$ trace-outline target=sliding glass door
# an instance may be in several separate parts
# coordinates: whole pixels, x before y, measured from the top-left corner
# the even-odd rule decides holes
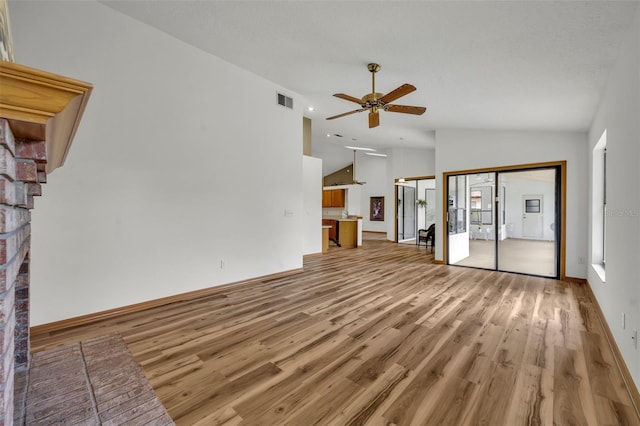
[[[449,229],[450,245],[450,263],[463,266],[468,266],[487,269],[495,269],[496,255],[494,240],[495,221],[494,212],[495,173],[480,173],[476,174],[449,176],[449,218],[456,218],[455,226],[451,225],[451,219]],[[468,217],[463,217],[461,206],[468,206]]]
[[[396,200],[396,224],[395,241],[400,243],[413,244],[418,244],[416,237],[419,230],[425,230],[435,223],[436,215],[436,201],[435,178],[431,177],[418,177],[414,178],[407,178],[402,182],[395,182]]]
[[[530,170],[499,173],[499,182],[503,192],[499,205],[504,214],[504,222],[500,234],[498,249],[498,270],[553,277],[558,276],[558,211],[557,198],[559,190],[556,168]]]
[[[415,240],[416,234],[416,194],[415,181],[404,185],[398,185],[397,190],[397,215],[398,221],[397,234],[398,242],[401,242],[409,240]]]
[[[447,176],[447,225],[448,229],[447,256],[449,264],[559,278],[559,222],[560,178],[559,167],[555,167],[499,171],[453,175]]]

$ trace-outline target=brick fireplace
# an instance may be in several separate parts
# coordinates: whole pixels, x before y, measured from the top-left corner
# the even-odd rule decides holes
[[[15,374],[27,370],[29,363],[29,326],[30,244],[30,210],[34,208],[34,197],[42,194],[41,184],[46,183],[47,175],[63,164],[93,86],[86,83],[9,62],[0,61],[0,341],[2,346],[0,353],[0,424],[13,424]]]
[[[2,319],[2,351],[0,357],[0,376],[3,381],[3,392],[1,405],[7,418],[12,418],[13,397],[12,384],[15,371],[26,369],[29,357],[29,255],[30,233],[30,210],[34,203],[34,196],[42,194],[40,184],[46,181],[46,155],[45,142],[21,139],[15,140],[7,119],[0,118],[0,315]]]

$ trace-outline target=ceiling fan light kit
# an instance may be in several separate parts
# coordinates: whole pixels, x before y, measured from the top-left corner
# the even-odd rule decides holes
[[[421,115],[426,111],[426,107],[399,105],[389,104],[392,102],[416,90],[414,86],[410,84],[404,84],[386,94],[386,95],[375,91],[375,75],[381,68],[379,64],[373,63],[369,63],[367,67],[372,76],[372,91],[360,99],[346,94],[340,93],[334,94],[334,96],[360,105],[361,108],[351,111],[326,118],[328,120],[339,118],[356,113],[369,110],[368,118],[369,124],[369,128],[373,128],[379,126],[379,111],[382,110],[389,112],[393,112],[416,115]]]

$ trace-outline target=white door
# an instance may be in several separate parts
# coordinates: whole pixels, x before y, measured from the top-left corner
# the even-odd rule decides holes
[[[543,195],[525,195],[523,198],[523,233],[522,231],[523,238],[536,239],[542,239],[543,235]]]

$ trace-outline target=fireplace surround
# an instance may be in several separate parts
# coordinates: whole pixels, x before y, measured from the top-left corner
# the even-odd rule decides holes
[[[92,90],[92,85],[76,80],[10,62],[0,61],[0,344],[0,424],[11,424],[13,420],[15,375],[27,371],[29,364],[29,332],[30,234],[30,210],[34,208],[34,197],[42,195],[42,184],[46,183],[47,175],[63,165]]]

